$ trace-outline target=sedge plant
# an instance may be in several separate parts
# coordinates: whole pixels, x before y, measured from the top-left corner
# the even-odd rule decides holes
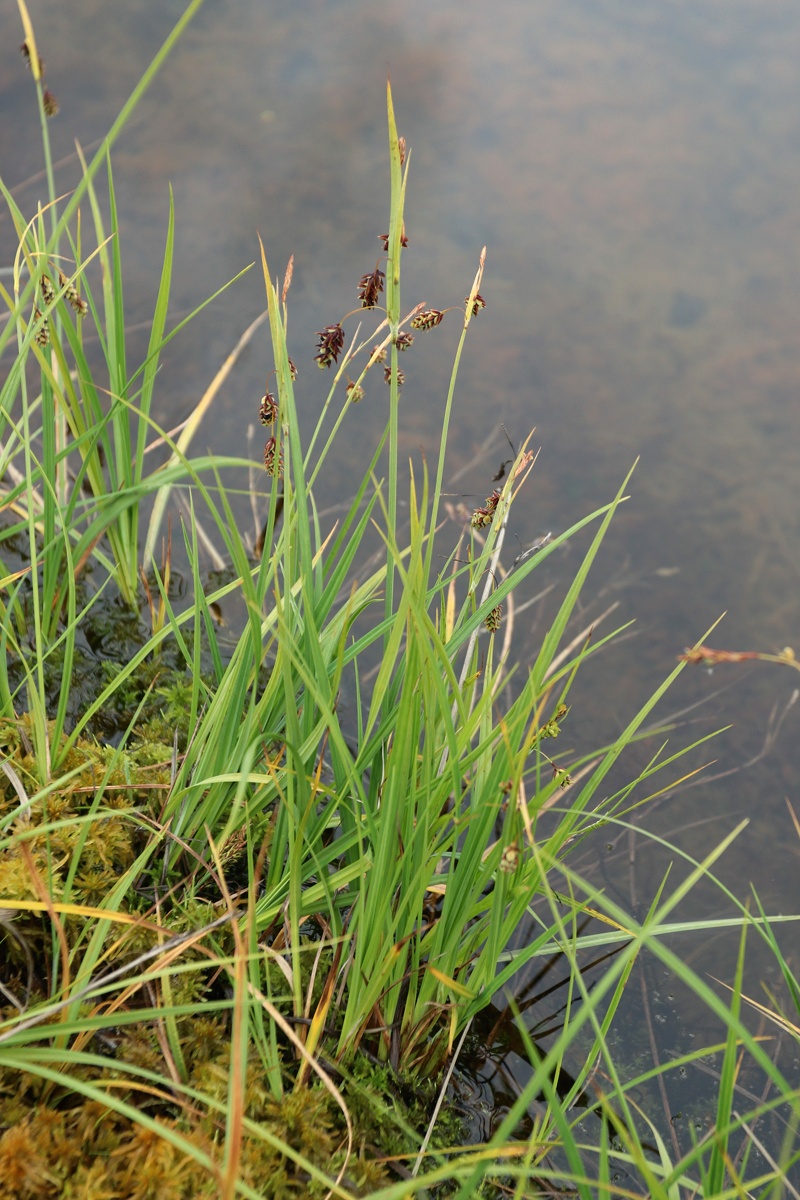
[[[575,1013],[534,1082],[545,1091],[566,1051],[588,1027],[596,1059],[637,953],[656,939],[679,888],[640,929],[608,904],[603,911],[627,946],[597,990],[582,993],[576,952],[589,944],[570,922],[604,901],[568,869],[569,849],[665,787],[682,752],[658,750],[622,789],[604,791],[682,663],[609,745],[580,757],[555,752],[581,664],[604,644],[567,635],[581,592],[631,476],[608,503],[504,572],[503,546],[510,510],[529,481],[533,458],[526,442],[508,475],[444,548],[441,528],[447,443],[463,346],[483,307],[484,251],[464,304],[447,313],[400,300],[409,160],[387,90],[391,198],[385,264],[360,279],[361,307],[377,317],[372,336],[346,344],[343,318],[319,332],[315,362],[334,377],[320,419],[306,446],[301,436],[288,325],[291,263],[279,285],[260,249],[276,383],[256,411],[270,430],[263,457],[261,554],[245,542],[222,471],[243,461],[187,455],[195,421],[177,438],[158,426],[152,403],[167,326],[174,226],[171,205],[161,279],[146,358],[134,371],[127,366],[119,225],[109,150],[134,97],[62,210],[49,172],[49,202],[27,219],[4,188],[19,240],[4,348],[16,331],[16,358],[3,386],[3,647],[18,673],[0,668],[4,762],[0,888],[9,954],[0,1037],[2,1085],[24,1115],[20,1134],[0,1139],[0,1157],[31,1191],[56,1170],[42,1140],[48,1102],[57,1105],[64,1156],[86,1188],[102,1186],[108,1168],[75,1148],[101,1112],[113,1147],[114,1189],[126,1188],[146,1164],[181,1195],[278,1196],[303,1183],[307,1194],[407,1196],[449,1181],[466,1197],[485,1185],[510,1125],[477,1157],[429,1147],[426,1169],[396,1185],[359,1149],[350,1114],[368,1091],[363,1064],[430,1090],[476,1015],[504,991],[527,962],[558,950],[575,963]],[[402,355],[447,322],[459,329],[434,470],[400,462]],[[81,627],[108,589],[136,609],[145,565],[153,630],[70,720],[66,701]],[[511,671],[501,636],[503,603],[560,545],[592,528],[593,535],[527,672]],[[325,528],[313,491],[368,384],[382,372],[388,387],[388,418],[347,509],[335,527]],[[112,746],[91,739],[92,722],[168,647],[183,716],[180,733],[153,716],[154,677]],[[180,609],[152,553],[175,485],[188,485],[192,505],[181,531],[192,596]],[[562,1145],[576,1187],[581,1159],[569,1107],[551,1087],[541,1146]],[[620,1082],[601,1119],[617,1140],[601,1149],[597,1174],[607,1182],[625,1130],[636,1129]],[[382,1101],[383,1135],[413,1161],[422,1133]],[[518,1194],[552,1167],[534,1142],[516,1153]],[[209,586],[200,531],[210,525],[229,568],[227,582]],[[712,1158],[694,1157],[710,1196],[720,1183],[725,1146]],[[214,619],[219,605],[234,596],[245,615],[231,638]],[[99,339],[104,383],[85,350],[81,322],[91,320]],[[92,216],[93,250],[73,219],[84,196]],[[104,224],[94,179],[106,165],[110,224]],[[95,590],[80,585],[89,560],[102,578]],[[154,441],[163,447],[162,465],[142,466]],[[56,277],[62,242],[68,243],[71,269]],[[383,553],[369,560],[364,546],[377,531]],[[742,1028],[737,1007],[731,1018],[730,1055]],[[45,682],[53,662],[61,675],[55,698]],[[39,54],[21,1],[29,56]],[[89,280],[95,257],[103,270],[97,294]],[[574,1076],[578,1090],[590,1083],[588,1066]],[[684,1182],[673,1170],[664,1196]]]

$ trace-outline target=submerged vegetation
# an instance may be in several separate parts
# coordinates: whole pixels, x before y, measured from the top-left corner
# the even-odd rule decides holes
[[[447,310],[400,302],[409,160],[387,91],[390,205],[382,259],[357,282],[356,297],[375,327],[348,342],[348,317],[323,325],[314,348],[288,347],[287,324],[292,262],[278,283],[260,246],[272,351],[268,385],[252,411],[269,431],[259,467],[264,523],[257,554],[237,531],[236,498],[223,484],[223,471],[252,472],[250,460],[192,454],[193,431],[220,388],[217,376],[180,432],[162,430],[154,416],[159,357],[186,321],[167,331],[175,218],[171,208],[145,360],[129,363],[112,143],[200,0],[191,3],[65,204],[57,199],[46,125],[55,108],[25,4],[18,0],[42,121],[49,197],[34,213],[21,212],[5,179],[0,185],[18,240],[2,329],[0,591],[3,651],[0,657],[0,1177],[8,1197],[341,1197],[597,1195],[783,1195],[798,1157],[799,1099],[776,1058],[744,1021],[742,987],[747,939],[762,938],[780,969],[795,1016],[760,1007],[797,1041],[800,987],[779,943],[777,919],[744,908],[718,884],[731,916],[716,922],[678,922],[672,914],[738,831],[668,888],[636,919],[570,866],[575,848],[625,829],[626,816],[680,779],[682,754],[654,737],[650,717],[683,661],[612,743],[581,755],[560,748],[573,717],[571,689],[582,664],[608,640],[575,635],[569,622],[630,475],[610,503],[503,567],[508,512],[530,480],[529,440],[483,504],[464,514],[453,545],[441,529],[446,449],[462,349],[484,307],[484,251],[464,301]],[[530,1061],[530,1078],[484,1145],[467,1146],[453,1110],[443,1103],[461,1048],[490,1012],[516,1013],[515,988],[525,967],[558,958],[566,999],[545,1049],[516,1015],[516,1050]],[[609,1035],[640,955],[663,963],[720,1022],[720,1044],[625,1072]],[[399,458],[403,353],[444,325],[460,330],[434,465],[405,469]],[[566,539],[592,535],[527,672],[513,668],[502,615],[511,595]],[[388,421],[344,516],[326,528],[314,503],[314,484],[327,471],[369,374],[387,385]],[[715,1119],[681,1148],[636,1097],[711,1053],[720,1057]],[[679,960],[672,936],[731,926],[741,929],[741,948],[728,999]],[[297,362],[331,373],[331,389],[308,445],[303,444],[296,408]],[[180,535],[189,595],[174,586],[169,499],[178,485],[192,498]],[[242,627],[222,638],[218,605],[230,597],[241,603]],[[203,565],[209,530],[226,570],[214,578]],[[758,1096],[736,1083],[745,1060],[763,1081]],[[785,1132],[769,1141],[754,1126],[776,1111]],[[366,538],[379,531],[381,560],[365,557]],[[643,768],[628,750],[653,740]],[[601,967],[585,974],[587,951],[599,951]],[[688,662],[713,653],[699,642]]]

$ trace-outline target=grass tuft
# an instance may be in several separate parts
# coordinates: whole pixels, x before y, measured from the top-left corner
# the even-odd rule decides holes
[[[463,346],[491,294],[483,248],[464,302],[445,309],[401,305],[402,255],[412,251],[404,214],[411,159],[388,90],[389,212],[382,256],[355,289],[370,332],[347,343],[346,316],[330,312],[305,356],[332,377],[329,395],[307,444],[298,419],[299,376],[287,340],[292,261],[279,284],[259,243],[267,309],[245,331],[182,430],[164,431],[155,420],[159,356],[187,322],[168,328],[175,216],[170,194],[160,281],[144,361],[130,362],[111,145],[198,3],[190,3],[68,200],[57,195],[50,161],[44,69],[26,7],[18,0],[41,114],[48,195],[26,215],[0,180],[18,241],[0,350],[14,357],[1,388],[0,783],[0,1173],[9,1196],[92,1195],[202,1197],[526,1195],[777,1196],[797,1164],[798,1092],[743,1019],[746,936],[755,930],[776,959],[796,1010],[797,978],[762,907],[755,917],[715,880],[713,868],[738,829],[675,882],[668,874],[638,920],[572,867],[573,853],[679,783],[689,745],[666,749],[666,731],[639,767],[654,708],[686,663],[722,656],[699,641],[612,743],[578,755],[563,744],[575,718],[574,682],[584,663],[607,643],[573,631],[581,595],[632,474],[607,504],[503,566],[510,510],[533,487],[530,437],[482,504],[443,526],[445,462]],[[640,1089],[700,1060],[700,1051],[643,1070],[626,1068],[611,1043],[641,960],[661,961],[721,1024],[714,1130],[685,1147],[639,1099]],[[516,1051],[531,1066],[528,1081],[484,1144],[470,1148],[444,1099],[468,1037],[503,1010],[516,1016]],[[274,367],[253,413],[269,431],[260,461],[192,455],[193,436],[244,346],[267,319]],[[400,462],[402,355],[447,324],[459,332],[433,468]],[[325,528],[315,503],[315,483],[336,466],[338,442],[374,375],[389,385],[388,419],[339,524]],[[566,540],[592,534],[527,671],[514,661],[504,622],[518,589]],[[672,938],[730,927],[742,933],[728,1004],[677,956]],[[524,980],[552,959],[560,964],[567,998],[545,1044],[535,1040],[516,1001]],[[257,549],[239,533],[237,492],[222,483],[230,468],[258,474],[252,498],[264,525]],[[700,881],[715,885],[734,916],[677,922],[672,913]],[[190,499],[174,548],[191,587],[176,587],[171,504],[178,485]],[[780,1109],[787,1133],[769,1149],[754,1124]],[[767,1082],[760,1100],[739,1083],[744,1060]],[[222,603],[238,606],[242,618],[230,631],[219,624]],[[796,1039],[798,1023],[780,1014],[782,1032]],[[586,952],[606,950],[589,978]],[[369,559],[366,540],[378,535],[382,552]],[[209,545],[222,572],[203,566]]]

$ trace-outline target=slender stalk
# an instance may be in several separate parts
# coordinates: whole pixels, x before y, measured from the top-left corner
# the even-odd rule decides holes
[[[386,275],[386,299],[387,317],[392,338],[390,354],[390,398],[388,432],[388,519],[390,531],[397,529],[399,402],[398,354],[396,339],[400,321],[400,287],[404,200],[407,171],[402,170],[400,144],[395,119],[390,82],[387,81],[387,104],[389,137],[390,185],[389,252]],[[388,621],[394,611],[394,572],[390,567],[386,580],[385,613]]]

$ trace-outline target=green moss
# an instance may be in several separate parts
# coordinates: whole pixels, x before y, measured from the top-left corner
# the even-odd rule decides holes
[[[51,1012],[49,982],[63,977],[62,952],[79,965],[81,950],[94,930],[110,892],[158,833],[158,815],[170,777],[171,746],[148,738],[148,729],[137,729],[128,749],[114,749],[89,738],[80,738],[65,757],[66,782],[29,804],[0,845],[0,900],[41,902],[42,887],[52,902],[63,906],[56,939],[50,914],[20,910],[0,931],[0,979],[9,997],[23,997],[26,1017],[40,1013],[39,1044],[65,1048],[63,1063],[48,1062],[64,1075],[61,1085],[9,1067],[0,1070],[0,1176],[10,1200],[68,1197],[99,1199],[121,1196],[150,1200],[214,1197],[219,1194],[219,1176],[173,1146],[165,1135],[178,1134],[220,1165],[224,1157],[225,1117],[231,1070],[230,1013],[209,1008],[212,999],[227,1005],[227,975],[218,964],[236,951],[230,926],[216,929],[212,940],[188,946],[176,961],[194,967],[169,974],[167,1007],[163,973],[142,985],[80,1006],[78,1016],[95,1029],[63,1039],[58,1010]],[[240,1175],[266,1199],[325,1196],[327,1191],[276,1146],[276,1139],[331,1177],[344,1165],[347,1129],[340,1107],[318,1078],[297,1089],[295,1049],[281,1036],[277,1046],[284,1083],[275,1095],[262,1062],[253,1049],[245,1078],[245,1115],[255,1130],[244,1133]],[[361,1056],[345,1079],[336,1075],[355,1126],[355,1146],[346,1166],[346,1184],[356,1196],[396,1180],[386,1156],[414,1157],[436,1096],[432,1084],[403,1088],[389,1067],[376,1065]],[[170,936],[204,928],[225,910],[218,890],[199,896],[194,875],[151,907],[163,860],[159,855],[158,869],[125,890],[112,907],[104,940],[115,968],[162,944]],[[26,719],[0,724],[0,741],[18,778],[35,786]],[[330,951],[317,958],[316,932],[309,928],[301,936],[303,995],[311,988],[311,1007],[318,1003],[332,956]],[[172,1018],[172,1036],[178,1037],[184,1082],[200,1100],[185,1101],[175,1084],[176,1061],[164,1021],[136,1020],[136,1010],[191,1005],[191,1014]],[[108,1096],[142,1111],[159,1124],[159,1133],[84,1097],[75,1088],[82,1081],[108,1090]],[[225,870],[250,871],[246,839],[241,835],[222,848]],[[0,778],[0,816],[13,816],[21,800],[5,775]],[[437,1125],[438,1144],[457,1142],[458,1130],[447,1119]],[[286,980],[267,960],[273,997],[286,994]],[[8,1003],[0,1016],[10,1029],[20,1012]],[[90,1062],[71,1056],[72,1048],[94,1056]],[[145,918],[134,924],[120,924],[119,915]],[[148,1072],[154,1082],[143,1084],[140,1071]],[[199,882],[208,893],[210,874]]]
[[[0,1172],[9,1198],[134,1196],[143,1200],[216,1196],[218,1185],[213,1175],[163,1137],[172,1130],[219,1164],[223,1156],[224,1119],[216,1106],[225,1104],[230,1072],[230,1041],[228,1023],[223,1017],[199,1017],[183,1023],[182,1049],[188,1066],[188,1086],[207,1096],[207,1107],[171,1095],[162,1044],[151,1025],[121,1028],[113,1059],[104,1067],[71,1069],[72,1075],[112,1088],[114,1097],[147,1112],[161,1128],[160,1134],[71,1091],[68,1082],[56,1089],[31,1075],[3,1070],[0,1079]],[[346,1127],[342,1112],[331,1093],[318,1081],[275,1098],[266,1087],[260,1062],[248,1065],[245,1089],[246,1119],[271,1139],[250,1131],[244,1133],[240,1175],[267,1200],[300,1197],[323,1197],[328,1191],[273,1145],[275,1138],[330,1176],[345,1163]],[[355,1129],[355,1147],[346,1167],[347,1186],[359,1196],[397,1179],[385,1159],[393,1155],[413,1157],[429,1117],[433,1091],[425,1087],[404,1103],[389,1070],[362,1062],[341,1086]],[[165,1077],[162,1088],[141,1090],[125,1067],[140,1067]],[[437,1128],[457,1137],[460,1130],[451,1117]]]

